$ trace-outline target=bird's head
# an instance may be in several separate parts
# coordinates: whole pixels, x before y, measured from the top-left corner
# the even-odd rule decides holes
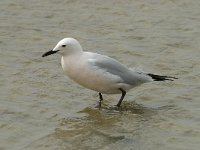
[[[51,50],[43,54],[42,57],[45,57],[52,54],[58,53],[62,55],[63,56],[65,56],[79,52],[83,51],[82,50],[82,48],[80,44],[76,39],[72,38],[65,38],[63,39],[57,43],[57,45]]]

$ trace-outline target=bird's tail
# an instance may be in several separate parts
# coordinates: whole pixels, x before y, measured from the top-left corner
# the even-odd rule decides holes
[[[166,81],[164,80],[174,81],[174,79],[178,79],[179,78],[168,76],[157,75],[149,73],[147,75],[151,77],[154,81]]]

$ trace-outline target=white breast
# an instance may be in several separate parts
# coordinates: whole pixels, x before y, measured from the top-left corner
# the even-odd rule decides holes
[[[122,87],[121,83],[117,82],[121,80],[118,76],[113,75],[109,73],[89,65],[86,58],[85,60],[84,57],[81,56],[73,56],[75,57],[69,56],[71,57],[62,57],[61,61],[62,67],[66,75],[79,84],[85,87],[93,90],[99,92],[104,93],[108,93],[112,94],[116,93],[120,93],[120,91],[119,89],[121,85]]]

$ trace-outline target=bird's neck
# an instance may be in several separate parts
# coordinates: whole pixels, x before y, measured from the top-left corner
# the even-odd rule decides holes
[[[63,70],[64,70],[69,67],[70,67],[71,64],[76,64],[74,63],[78,62],[79,58],[82,56],[83,52],[84,51],[78,51],[80,52],[75,52],[67,55],[63,55],[61,58],[61,63]]]

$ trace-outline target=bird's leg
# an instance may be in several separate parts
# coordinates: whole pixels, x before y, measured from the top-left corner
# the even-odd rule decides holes
[[[122,92],[122,93],[121,97],[117,105],[115,106],[120,107],[121,103],[123,100],[126,94],[126,91],[121,88],[118,89]]]
[[[99,91],[99,99],[100,97],[99,103],[99,107],[101,107],[101,102],[103,101],[103,97],[101,93]]]

